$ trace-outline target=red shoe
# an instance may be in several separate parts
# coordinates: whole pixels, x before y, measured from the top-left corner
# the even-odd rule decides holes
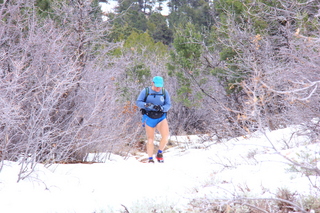
[[[157,153],[156,159],[157,159],[159,163],[164,163],[163,156],[163,154],[161,153]]]

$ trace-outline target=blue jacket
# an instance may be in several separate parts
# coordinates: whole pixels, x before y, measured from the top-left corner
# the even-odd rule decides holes
[[[163,106],[163,112],[168,112],[171,106],[171,103],[170,96],[167,90],[165,90],[166,96],[165,94],[165,99],[164,96],[161,89],[160,92],[157,92],[153,90],[152,91],[152,87],[149,87],[149,94],[145,103],[144,101],[146,93],[146,89],[144,88],[140,93],[137,99],[136,104],[139,108],[142,108],[148,111],[150,111],[151,110],[147,108],[146,109],[144,105],[147,103],[153,103],[154,105],[158,105]]]

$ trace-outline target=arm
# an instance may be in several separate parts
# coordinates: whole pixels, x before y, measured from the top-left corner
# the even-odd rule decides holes
[[[169,94],[167,90],[165,90],[166,94],[165,103],[164,101],[163,110],[164,112],[168,112],[171,107],[171,99]]]
[[[136,105],[140,108],[144,108],[145,110],[145,106],[143,106],[147,103],[145,102],[144,101],[146,93],[146,89],[144,88],[140,93],[136,101]]]

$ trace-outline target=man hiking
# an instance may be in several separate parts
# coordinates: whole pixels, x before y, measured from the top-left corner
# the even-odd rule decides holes
[[[157,153],[156,158],[160,163],[164,163],[163,156],[163,152],[166,145],[168,141],[169,135],[169,128],[167,118],[166,120],[168,110],[170,109],[171,105],[170,97],[168,91],[163,88],[164,83],[163,78],[159,76],[155,76],[152,82],[152,86],[147,87],[142,90],[139,95],[136,102],[137,106],[141,109],[143,115],[142,118],[142,122],[145,127],[147,138],[147,153],[149,158],[148,161],[150,163],[154,163],[153,156],[154,145],[155,131],[157,129],[161,135],[161,141],[160,139],[159,149]]]

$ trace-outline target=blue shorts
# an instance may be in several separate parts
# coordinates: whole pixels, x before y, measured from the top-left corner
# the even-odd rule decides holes
[[[147,125],[154,128],[155,127],[156,127],[158,123],[159,123],[165,119],[166,119],[166,113],[164,113],[162,117],[155,119],[148,117],[145,113],[142,117],[142,122],[144,127],[145,123]]]

